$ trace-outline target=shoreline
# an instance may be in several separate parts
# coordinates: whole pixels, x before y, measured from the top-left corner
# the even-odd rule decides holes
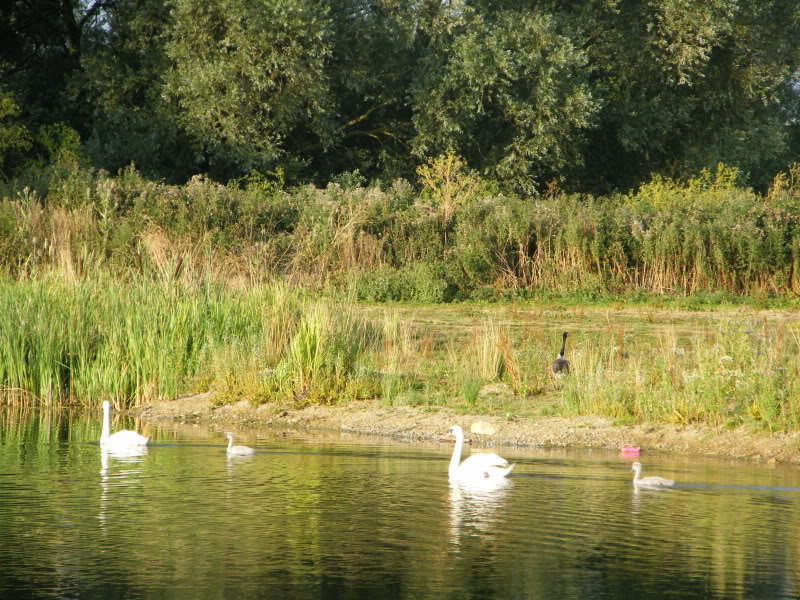
[[[701,426],[649,425],[616,425],[608,418],[592,416],[567,417],[512,418],[490,415],[463,415],[446,408],[386,406],[379,401],[358,401],[340,406],[311,406],[299,408],[269,404],[254,406],[245,400],[215,408],[211,392],[187,396],[173,400],[156,401],[133,410],[141,419],[245,426],[256,429],[284,430],[289,429],[325,431],[387,437],[409,442],[434,442],[446,439],[448,425],[462,425],[473,447],[583,448],[615,450],[626,444],[640,447],[642,452],[673,453],[771,463],[800,464],[800,432],[782,433]]]

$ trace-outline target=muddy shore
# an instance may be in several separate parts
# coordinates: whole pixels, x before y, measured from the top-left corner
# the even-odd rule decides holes
[[[741,428],[731,430],[694,426],[650,425],[622,426],[600,417],[549,417],[533,418],[459,415],[447,409],[433,410],[429,407],[385,406],[376,401],[362,401],[335,407],[313,406],[300,409],[270,405],[252,406],[246,401],[215,407],[210,394],[198,394],[170,401],[162,401],[143,406],[136,411],[142,419],[196,422],[270,430],[301,429],[387,436],[407,441],[435,441],[445,438],[448,425],[457,424],[464,428],[473,446],[516,446],[520,447],[617,449],[626,444],[640,447],[643,452],[665,452],[773,463],[800,464],[800,433],[772,433]]]

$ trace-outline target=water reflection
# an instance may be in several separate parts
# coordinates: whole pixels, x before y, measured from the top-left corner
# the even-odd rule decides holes
[[[632,513],[637,514],[641,511],[643,498],[653,495],[654,496],[665,495],[675,491],[675,487],[643,486],[639,486],[631,484],[632,503]]]
[[[451,544],[456,548],[460,545],[462,533],[466,525],[484,533],[490,533],[499,517],[503,505],[507,500],[513,485],[511,479],[506,477],[463,480],[451,477],[449,481],[450,523]]]
[[[537,600],[544,598],[654,599],[659,598],[795,598],[800,587],[800,537],[800,469],[661,456],[648,459],[659,473],[679,473],[680,487],[673,490],[636,490],[615,455],[517,449],[517,473],[508,479],[449,482],[441,466],[448,453],[443,447],[323,437],[310,433],[264,436],[265,451],[254,457],[227,457],[217,432],[207,428],[152,427],[157,445],[120,453],[99,448],[97,418],[56,427],[43,421],[4,426],[0,419],[0,597],[41,598],[275,598],[332,600],[336,598],[469,598]]]
[[[100,447],[101,455],[100,482],[101,491],[98,518],[104,531],[109,515],[109,504],[112,488],[122,488],[126,487],[143,473],[142,463],[149,450],[148,446],[117,448],[110,449],[102,446]],[[110,471],[112,465],[121,467]]]

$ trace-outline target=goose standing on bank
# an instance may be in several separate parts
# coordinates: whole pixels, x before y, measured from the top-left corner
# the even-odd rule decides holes
[[[241,456],[252,455],[256,453],[254,449],[250,447],[238,445],[233,445],[234,435],[230,432],[226,433],[226,437],[228,440],[227,455],[236,455]]]
[[[665,487],[671,487],[675,485],[675,481],[656,476],[650,476],[642,478],[640,477],[642,466],[640,462],[634,462],[631,470],[635,473],[633,481],[634,486]]]
[[[560,352],[551,367],[553,374],[560,375],[566,375],[570,373],[570,362],[564,358],[566,342],[568,335],[565,331],[563,334],[562,346]]]
[[[123,430],[110,434],[110,417],[111,405],[110,401],[103,401],[103,425],[100,440],[100,445],[112,449],[126,448],[140,446],[145,446],[149,443],[150,438],[131,430]]]
[[[448,433],[455,436],[456,440],[454,451],[449,466],[449,477],[455,479],[466,479],[475,478],[479,479],[505,477],[513,470],[514,464],[509,465],[508,461],[493,453],[480,453],[472,455],[460,463],[464,442],[464,430],[459,426],[453,426],[448,429]]]

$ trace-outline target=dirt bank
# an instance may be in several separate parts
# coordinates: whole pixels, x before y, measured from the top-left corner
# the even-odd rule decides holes
[[[615,449],[627,444],[641,447],[643,452],[653,451],[800,464],[800,433],[768,433],[743,429],[729,430],[692,426],[680,427],[668,425],[650,426],[619,426],[602,417],[582,417],[568,418],[554,417],[506,419],[502,417],[458,415],[447,409],[433,410],[429,407],[388,407],[373,401],[364,401],[338,407],[315,406],[298,409],[268,405],[253,407],[246,401],[214,408],[210,394],[199,394],[172,401],[162,401],[142,407],[138,412],[145,419],[217,423],[269,429],[312,429],[389,436],[410,441],[432,441],[444,438],[448,425],[457,424],[463,426],[474,446],[507,446],[596,448]]]

